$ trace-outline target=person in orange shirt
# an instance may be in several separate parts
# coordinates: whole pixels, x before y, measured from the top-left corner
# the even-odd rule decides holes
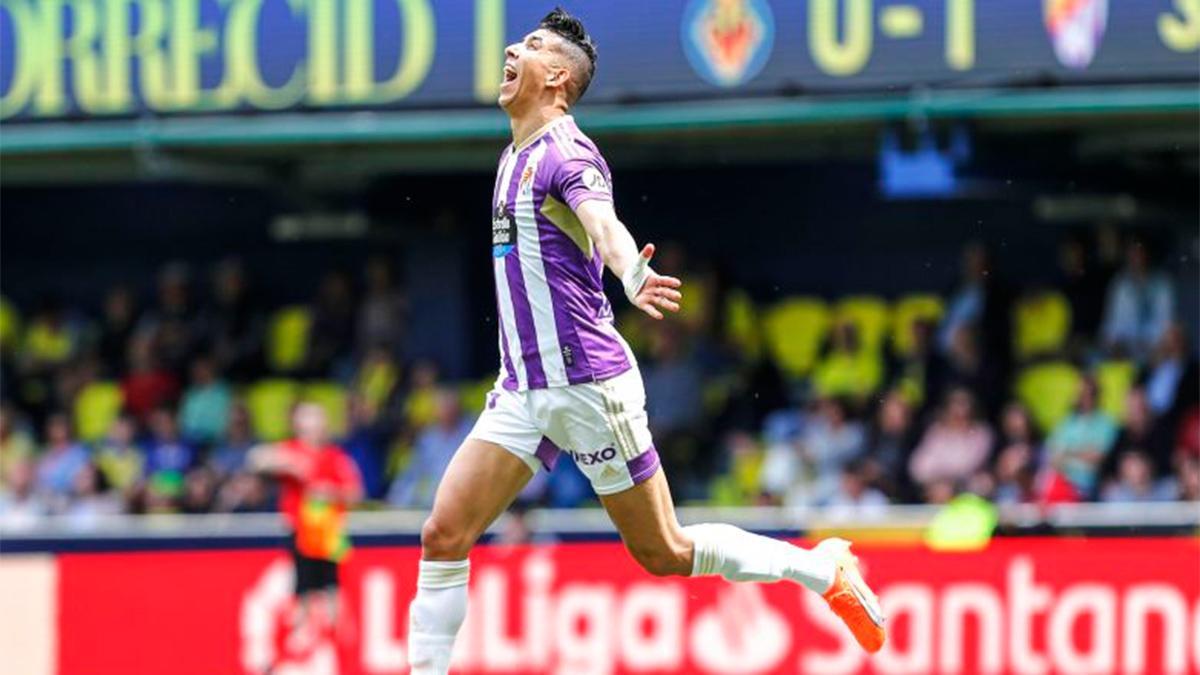
[[[295,566],[295,594],[298,601],[298,612],[293,625],[293,635],[300,635],[307,625],[314,603],[323,602],[329,626],[338,627],[338,568],[350,553],[350,544],[345,525],[346,511],[362,499],[362,482],[354,461],[339,447],[329,442],[328,420],[325,411],[318,404],[302,402],[293,411],[294,438],[279,443],[256,446],[249,454],[248,465],[251,470],[273,477],[280,482],[279,508],[291,532],[291,551]]]

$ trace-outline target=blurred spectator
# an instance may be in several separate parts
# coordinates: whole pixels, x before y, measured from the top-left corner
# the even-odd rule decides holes
[[[211,337],[212,354],[216,362],[216,368],[239,378],[248,378],[257,374],[260,369],[265,328],[265,319],[253,302],[242,263],[232,257],[219,262],[215,267],[212,275],[213,293],[213,303],[208,320]]]
[[[702,424],[705,411],[703,396],[704,390],[703,373],[686,346],[682,326],[664,323],[653,334],[651,358],[647,362],[643,371],[649,427],[674,492],[686,499],[703,490],[701,484],[710,467],[711,456],[703,458],[698,457],[696,434]]]
[[[1002,285],[994,272],[990,255],[983,243],[975,242],[964,247],[962,258],[962,278],[958,287],[949,297],[944,318],[938,334],[938,344],[943,353],[950,354],[954,348],[955,335],[965,326],[976,326],[986,342],[980,345],[983,355],[990,359],[1003,360],[1009,352],[1011,296],[1007,289]]]
[[[136,427],[132,419],[125,414],[114,420],[107,435],[100,443],[95,456],[95,463],[105,482],[120,491],[129,491],[141,482],[144,476],[145,458],[135,442]]]
[[[138,332],[152,336],[157,358],[168,370],[179,375],[183,373],[193,353],[200,345],[205,335],[200,314],[191,292],[191,274],[189,268],[182,262],[173,262],[164,266],[159,275],[157,305],[145,315],[139,325]]]
[[[1003,389],[1000,384],[998,365],[994,357],[989,357],[983,352],[977,326],[966,322],[952,331],[946,353],[934,361],[934,368],[931,374],[931,395],[942,401],[947,393],[955,388],[965,388],[978,398],[977,405],[982,405],[982,415],[992,416],[1000,405]]]
[[[689,359],[682,331],[679,327],[665,324],[653,336],[651,359],[645,368],[645,385],[647,397],[647,410],[652,430],[656,438],[692,428],[698,424],[704,413],[702,396],[703,388],[703,377],[699,367]]]
[[[421,360],[412,365],[408,388],[401,404],[401,415],[403,423],[410,429],[422,428],[434,422],[436,418],[439,373],[436,364],[429,360]]]
[[[1200,458],[1188,456],[1180,458],[1177,468],[1177,476],[1178,498],[1182,500],[1194,502],[1200,501]]]
[[[1178,426],[1178,430],[1175,442],[1175,459],[1177,460],[1182,457],[1192,457],[1200,459],[1200,406],[1194,406],[1185,412]]]
[[[222,478],[230,476],[243,469],[248,453],[255,443],[248,413],[245,407],[239,403],[231,406],[227,426],[222,439],[211,450],[208,457],[208,465]]]
[[[846,404],[841,399],[826,398],[818,401],[814,413],[809,416],[799,439],[801,455],[814,472],[812,490],[812,497],[818,503],[828,499],[837,491],[843,468],[864,453],[865,435],[861,424],[849,418]]]
[[[396,362],[395,357],[382,348],[373,347],[366,352],[355,376],[352,386],[353,394],[362,398],[363,402],[370,410],[372,416],[378,415],[385,408],[395,392],[400,378],[400,369]]]
[[[762,496],[761,483],[761,476],[764,464],[764,454],[755,436],[743,431],[732,431],[725,436],[723,444],[723,454],[727,459],[727,465],[714,481],[710,490],[710,500],[717,506],[741,506],[759,504]]]
[[[53,498],[67,498],[74,488],[77,475],[89,463],[89,456],[85,447],[74,440],[69,419],[65,414],[56,413],[47,418],[45,432],[45,447],[37,463],[36,478],[36,486],[38,490]]]
[[[871,485],[864,464],[857,461],[852,461],[844,466],[841,472],[840,481],[836,490],[825,503],[826,510],[823,515],[832,521],[862,521],[880,518],[887,513],[888,499],[882,492]]]
[[[1195,403],[1200,389],[1200,375],[1197,371],[1197,364],[1190,357],[1183,328],[1178,322],[1172,322],[1168,326],[1151,359],[1145,383],[1146,393],[1150,409],[1155,416],[1163,416],[1178,411],[1182,406]]]
[[[98,518],[120,513],[122,509],[122,502],[119,495],[109,491],[109,486],[103,475],[93,463],[86,463],[76,475],[69,506],[65,509],[64,514],[72,527],[83,529],[95,526]]]
[[[408,465],[393,483],[388,493],[388,502],[394,506],[405,508],[425,508],[432,505],[437,486],[451,458],[470,432],[473,421],[464,415],[457,395],[452,390],[444,389],[437,392],[435,422],[417,433]]]
[[[1088,499],[1094,490],[1100,466],[1116,440],[1118,429],[1114,421],[1098,408],[1096,383],[1090,379],[1084,379],[1075,410],[1055,428],[1047,441],[1048,457],[1050,465],[1069,485],[1081,499]]]
[[[146,474],[152,476],[162,473],[169,473],[181,476],[194,464],[196,457],[194,448],[180,437],[178,424],[172,410],[161,406],[152,413],[149,424],[150,434],[145,444],[146,466]]]
[[[6,528],[26,530],[35,526],[39,520],[48,513],[47,505],[36,490],[35,479],[35,464],[29,460],[22,460],[13,463],[8,472],[4,484],[0,489],[0,521]]]
[[[349,363],[345,359],[349,356],[353,342],[355,323],[354,312],[355,304],[353,299],[350,281],[344,273],[333,272],[326,275],[322,280],[314,303],[309,353],[309,370],[316,376],[338,378],[339,374],[348,375]]]
[[[910,459],[909,472],[914,483],[921,486],[928,492],[934,483],[963,483],[986,463],[993,441],[993,433],[986,423],[978,419],[974,396],[965,387],[950,390],[936,421],[926,431]],[[945,486],[939,486],[939,492],[944,491]]]
[[[1150,459],[1145,453],[1135,450],[1120,453],[1116,478],[1102,489],[1100,497],[1102,501],[1123,503],[1134,502],[1148,502],[1169,501],[1175,498],[1175,489],[1170,481],[1157,481],[1154,476],[1154,472]]]
[[[183,477],[181,473],[173,471],[160,471],[149,476],[144,494],[144,509],[146,513],[157,514],[176,513],[179,509],[179,498],[182,492]]]
[[[212,470],[204,466],[199,466],[188,471],[184,478],[180,506],[181,512],[195,514],[211,512],[216,495],[217,480]]]
[[[406,304],[404,294],[394,286],[391,268],[383,257],[374,257],[367,262],[365,273],[365,293],[359,310],[356,339],[359,353],[362,354],[378,346],[394,356],[401,354],[405,332]]]
[[[387,430],[383,428],[369,403],[359,394],[351,394],[348,399],[348,432],[342,444],[345,450],[357,465],[362,478],[365,494],[368,499],[382,499],[386,494],[385,470],[387,447]]]
[[[886,395],[876,413],[875,420],[868,433],[866,444],[866,460],[872,465],[884,487],[892,494],[906,481],[903,470],[910,450],[915,444],[912,409],[904,395],[897,389]]]
[[[1147,453],[1156,473],[1162,473],[1169,470],[1173,443],[1169,429],[1150,407],[1146,389],[1139,386],[1132,387],[1126,397],[1124,426],[1120,430],[1112,447],[1119,453],[1138,450]],[[1109,456],[1114,457],[1116,452]]]
[[[1036,474],[1041,452],[1029,412],[1021,403],[1013,402],[1006,406],[1001,418],[1001,439],[995,454],[993,498],[998,503],[1008,504],[1033,502],[1036,497]]]
[[[346,512],[362,499],[362,484],[355,465],[341,449],[329,442],[329,423],[325,409],[316,403],[302,402],[295,407],[292,421],[295,437],[282,443],[255,447],[247,462],[254,471],[275,477],[280,483],[279,509],[292,533],[290,540],[294,571],[294,596],[299,600],[292,627],[293,639],[311,628],[306,625],[312,616],[313,602],[321,602],[326,612],[327,627],[337,628],[339,624],[339,566],[349,552],[351,545],[346,529]]]
[[[108,291],[105,298],[97,348],[98,355],[102,360],[107,370],[107,377],[122,378],[126,374],[129,343],[134,334],[138,319],[135,297],[127,286],[115,286]]]
[[[223,380],[219,379],[215,363],[210,356],[201,356],[193,360],[191,368],[191,385],[184,394],[180,411],[180,423],[183,436],[191,443],[210,444],[219,440],[227,428],[232,401],[232,390]]]
[[[1084,343],[1097,333],[1103,311],[1103,299],[1107,279],[1090,261],[1083,239],[1073,236],[1067,238],[1060,244],[1058,257],[1059,271],[1058,287],[1061,288],[1071,307],[1072,334],[1075,342]]]
[[[178,382],[171,372],[158,366],[153,340],[148,334],[138,334],[131,342],[129,348],[129,370],[121,384],[124,400],[125,409],[135,417],[140,423],[144,423],[154,409],[164,404],[173,402],[178,393]]]
[[[19,425],[16,411],[10,404],[0,404],[0,487],[7,485],[15,465],[30,462],[36,451],[33,437]]]
[[[1148,355],[1153,347],[1159,343],[1173,318],[1174,308],[1174,291],[1169,279],[1165,274],[1150,268],[1148,251],[1144,242],[1135,239],[1126,246],[1126,266],[1110,283],[1105,305],[1102,338],[1109,347],[1139,360]]]

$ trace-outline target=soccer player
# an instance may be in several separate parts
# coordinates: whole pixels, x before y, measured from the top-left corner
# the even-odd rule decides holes
[[[304,402],[297,405],[293,413],[294,438],[278,443],[257,446],[250,451],[247,462],[251,470],[272,476],[280,481],[279,507],[291,531],[291,553],[294,561],[297,610],[292,622],[292,641],[296,642],[312,636],[317,628],[309,623],[317,602],[322,603],[328,627],[338,629],[338,567],[349,552],[349,542],[344,523],[346,510],[362,499],[362,483],[356,466],[347,454],[328,440],[328,420],[323,408],[315,403]]]
[[[510,116],[513,141],[500,157],[492,206],[492,253],[499,317],[500,375],[475,426],[446,469],[423,530],[417,593],[410,607],[409,660],[414,674],[447,674],[455,636],[466,614],[470,548],[540,467],[550,467],[560,454],[567,454],[587,476],[633,557],[650,575],[719,576],[738,582],[794,581],[822,595],[866,650],[878,651],[885,640],[883,618],[875,596],[865,584],[846,540],[827,539],[810,551],[725,524],[680,525],[647,426],[643,384],[632,353],[613,327],[611,306],[603,292],[602,275],[605,266],[622,280],[628,301],[657,320],[679,308],[680,280],[656,274],[648,265],[656,249],[649,243],[640,250],[614,210],[612,177],[598,149],[567,113],[585,92],[595,72],[596,48],[578,19],[557,8],[519,42],[507,47],[498,103]]]

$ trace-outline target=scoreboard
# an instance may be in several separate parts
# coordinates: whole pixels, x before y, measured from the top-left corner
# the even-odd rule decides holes
[[[523,36],[554,3],[523,0],[0,0],[0,119],[5,122],[287,110],[469,108],[490,105],[496,97],[505,45]],[[959,88],[1070,84],[1200,83],[1200,0],[578,0],[562,3],[583,19],[599,45],[598,73],[586,100],[591,104],[855,92],[901,92],[921,87]]]

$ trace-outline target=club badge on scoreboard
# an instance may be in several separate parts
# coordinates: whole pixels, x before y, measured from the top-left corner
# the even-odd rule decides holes
[[[1108,0],[1043,0],[1043,11],[1045,24],[1056,57],[1063,66],[1078,70],[1085,69],[1091,64],[1100,48],[1107,27],[1108,9]]]
[[[736,87],[754,78],[766,64],[772,51],[775,26],[772,12],[766,0],[691,0],[684,11],[681,29],[681,40],[685,54],[692,67],[704,80],[721,87]]]

